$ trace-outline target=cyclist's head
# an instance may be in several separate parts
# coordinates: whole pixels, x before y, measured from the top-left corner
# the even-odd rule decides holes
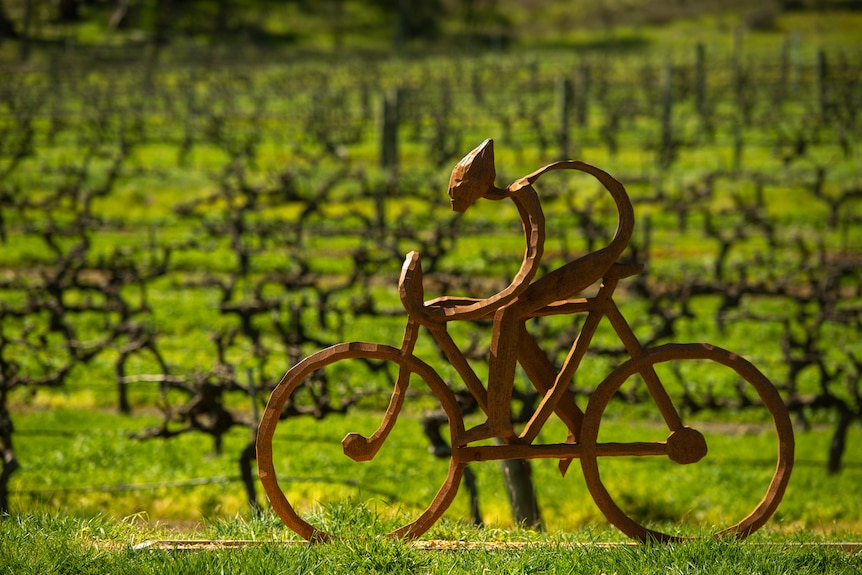
[[[487,139],[462,159],[454,168],[451,175],[449,185],[449,194],[453,210],[459,212],[464,212],[473,202],[494,190],[495,173],[493,143],[493,139]]]

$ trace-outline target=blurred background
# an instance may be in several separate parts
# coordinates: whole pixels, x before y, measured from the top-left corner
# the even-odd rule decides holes
[[[797,471],[778,520],[781,526],[859,532],[862,479],[862,341],[862,162],[859,155],[862,84],[862,3],[849,0],[722,1],[396,0],[0,0],[0,511],[127,515],[194,522],[267,505],[254,480],[253,432],[268,395],[289,365],[327,345],[352,338],[398,345],[405,319],[395,288],[405,253],[421,250],[429,298],[440,294],[488,295],[508,283],[524,251],[517,213],[480,207],[461,217],[450,213],[445,189],[454,163],[486,138],[494,138],[500,187],[556,159],[574,157],[602,167],[623,182],[635,205],[637,223],[626,260],[647,263],[646,272],[619,288],[620,304],[644,344],[705,340],[733,349],[754,362],[777,385],[794,417],[799,442]],[[604,244],[615,226],[613,207],[595,182],[554,173],[538,185],[549,226],[544,272]],[[382,374],[359,389],[329,381],[293,415],[314,422],[339,417],[332,407],[370,396],[386,399],[393,374]],[[563,482],[537,463],[542,518],[548,525],[576,529],[602,520],[596,509],[559,505],[586,496],[545,487]],[[580,404],[624,354],[617,342],[603,338],[571,387]],[[486,523],[512,522],[498,467],[477,470]],[[531,327],[551,360],[561,362],[580,324],[546,320]],[[687,409],[710,405],[728,419],[747,410],[747,398],[731,385]],[[421,462],[437,437],[424,403],[417,400],[412,452]],[[487,324],[476,334],[458,334],[480,374],[486,368]],[[539,401],[534,389],[519,378],[516,412],[527,416]],[[425,342],[418,350],[456,390],[464,388]],[[456,505],[460,517],[471,517],[467,500]]]
[[[240,47],[271,55],[310,54],[385,56],[396,53],[419,55],[518,48],[633,49],[656,43],[656,36],[673,35],[674,26],[685,20],[732,35],[736,29],[765,32],[792,32],[795,20],[809,20],[822,13],[851,12],[859,8],[853,0],[765,0],[761,2],[667,0],[656,2],[633,0],[572,1],[536,0],[432,0],[425,2],[402,0],[255,1],[251,0],[4,0],[0,7],[0,38],[6,39],[2,50],[7,57],[29,58],[31,48],[38,53],[51,49],[100,48],[104,56],[114,49],[130,56],[143,47],[170,52],[220,46]],[[837,18],[819,22],[830,28],[844,28],[847,35],[853,31],[855,22]]]

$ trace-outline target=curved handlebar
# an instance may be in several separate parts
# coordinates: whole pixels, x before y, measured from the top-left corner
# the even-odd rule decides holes
[[[620,182],[606,172],[590,164],[575,160],[563,160],[549,164],[523,178],[518,182],[525,182],[531,185],[542,175],[549,171],[563,169],[573,169],[588,173],[600,181],[613,198],[618,214],[618,226],[611,244],[618,242],[623,242],[627,245],[631,237],[634,227],[634,211],[629,196]]]

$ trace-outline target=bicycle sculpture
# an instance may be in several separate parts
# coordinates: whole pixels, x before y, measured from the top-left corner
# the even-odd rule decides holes
[[[752,389],[768,412],[776,451],[774,470],[769,465],[765,493],[752,510],[713,535],[744,537],[762,526],[775,511],[787,487],[793,462],[794,440],[790,419],[778,391],[759,370],[739,355],[705,343],[667,344],[652,348],[643,348],[612,298],[619,281],[639,273],[643,265],[617,262],[631,238],[635,216],[625,188],[605,171],[578,161],[557,161],[501,189],[495,187],[493,140],[484,141],[454,168],[448,189],[453,210],[463,212],[479,199],[513,201],[523,223],[526,248],[520,268],[509,286],[487,299],[444,296],[425,302],[420,255],[414,251],[407,255],[399,279],[399,294],[408,317],[401,347],[361,342],[342,343],[310,355],[288,371],[273,392],[260,422],[257,444],[259,475],[273,507],[286,525],[308,540],[321,541],[331,536],[322,526],[310,524],[288,500],[277,479],[273,456],[273,435],[291,398],[330,365],[358,358],[397,365],[397,376],[385,415],[376,430],[366,436],[350,431],[342,441],[343,453],[354,461],[371,461],[391,433],[405,400],[411,375],[420,378],[436,397],[448,417],[451,454],[445,478],[430,504],[412,521],[390,532],[393,536],[417,538],[439,519],[455,497],[466,465],[471,462],[509,459],[556,458],[563,474],[574,458],[580,460],[587,487],[598,507],[611,523],[633,539],[667,541],[681,536],[653,529],[639,513],[624,510],[629,498],[612,495],[607,475],[600,472],[600,462],[617,458],[660,459],[682,469],[703,460],[708,450],[704,428],[689,426],[665,384],[664,365],[672,365],[677,376],[688,363],[707,366],[688,375],[721,369],[732,376],[741,396],[751,402]],[[544,216],[533,183],[547,171],[563,169],[585,172],[599,181],[613,198],[619,222],[609,244],[534,280],[542,256],[545,236]],[[664,433],[659,441],[606,441],[599,436],[602,419],[614,395],[634,377],[644,386],[661,416]],[[584,410],[580,410],[569,388],[601,321],[606,317],[630,358],[599,383]],[[486,420],[467,429],[456,397],[434,368],[413,354],[421,326],[425,327],[486,416]],[[526,329],[530,317],[580,313],[584,322],[561,366],[557,368]],[[486,388],[446,328],[454,321],[493,320]],[[513,428],[510,410],[517,363],[541,395],[539,406],[521,429]],[[567,440],[556,443],[539,442],[539,433],[554,414],[567,428]],[[599,281],[599,287],[592,297],[571,299]],[[661,490],[673,492],[674,484],[660,485]]]

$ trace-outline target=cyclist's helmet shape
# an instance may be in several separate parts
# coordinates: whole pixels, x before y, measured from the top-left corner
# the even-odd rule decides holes
[[[494,163],[493,139],[487,139],[462,159],[454,168],[451,175],[449,185],[449,194],[453,210],[462,213],[477,200],[495,189],[494,184],[496,175]]]

